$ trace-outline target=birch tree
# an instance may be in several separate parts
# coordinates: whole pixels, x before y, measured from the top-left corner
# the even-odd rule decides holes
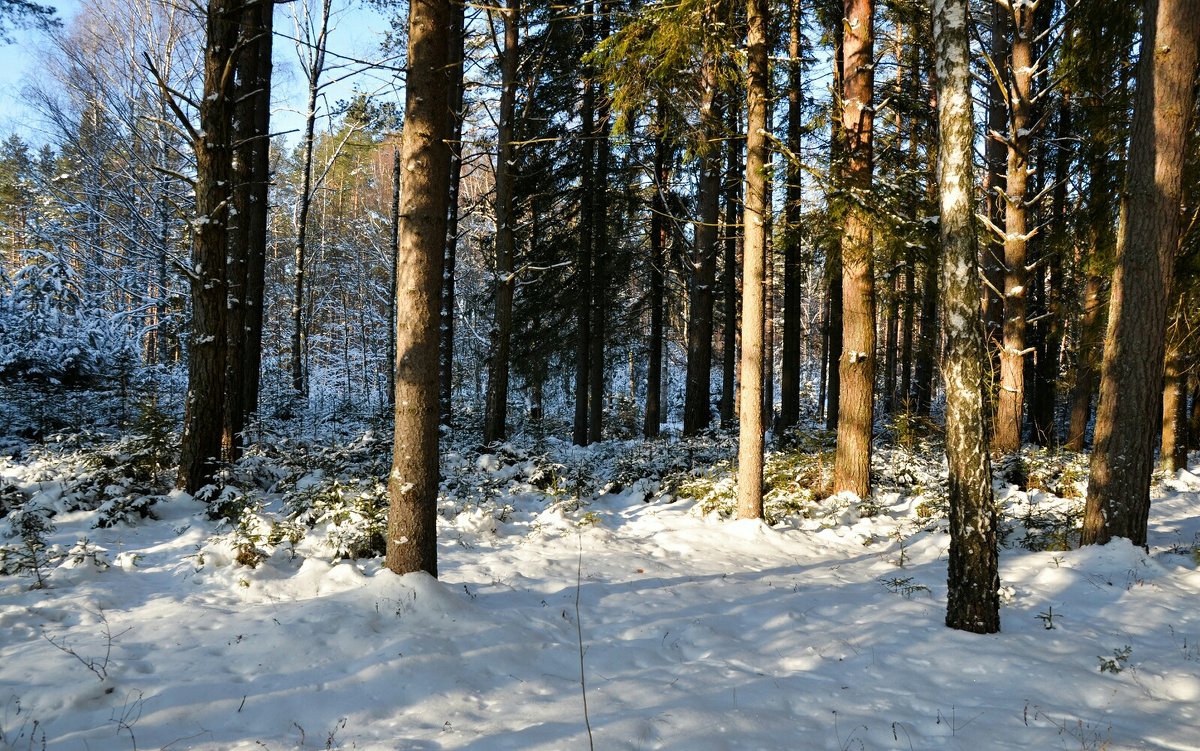
[[[991,471],[984,430],[983,365],[985,355],[979,305],[978,251],[974,217],[973,124],[967,25],[967,0],[932,0],[938,90],[939,144],[938,178],[940,199],[942,333],[944,341],[942,370],[946,394],[946,444],[949,469],[950,543],[946,626],[981,634],[999,631],[999,587],[995,513],[992,500]]]

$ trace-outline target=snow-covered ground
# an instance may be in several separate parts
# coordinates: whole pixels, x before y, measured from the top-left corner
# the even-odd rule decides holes
[[[447,457],[449,483],[440,508],[440,578],[389,573],[378,559],[334,561],[317,528],[296,544],[260,545],[270,555],[256,569],[235,563],[234,540],[190,497],[174,493],[153,507],[157,518],[94,529],[99,510],[66,511],[65,482],[45,457],[0,461],[0,479],[57,512],[49,542],[77,551],[52,565],[44,589],[32,589],[30,575],[0,577],[0,749],[581,749],[607,749],[909,749],[1199,749],[1200,733],[1200,577],[1195,558],[1200,480],[1186,472],[1159,485],[1152,510],[1150,554],[1121,541],[1102,548],[1037,551],[1018,546],[1037,510],[1067,506],[1047,493],[996,486],[1014,521],[1002,554],[1002,633],[983,637],[944,628],[947,533],[923,493],[936,494],[927,477],[879,493],[877,514],[862,518],[853,507],[817,507],[786,515],[774,525],[725,519],[646,480],[578,502],[566,491],[571,461],[602,474],[605,445],[589,451],[552,447],[561,476],[548,484],[528,463],[479,454]],[[76,542],[85,536],[95,548],[81,556]],[[882,454],[884,475],[900,461]],[[292,484],[320,483],[317,472]]]

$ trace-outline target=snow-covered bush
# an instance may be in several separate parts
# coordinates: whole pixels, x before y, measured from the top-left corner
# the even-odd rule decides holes
[[[0,380],[26,379],[53,384],[73,384],[90,383],[128,369],[134,358],[133,340],[124,317],[104,310],[88,298],[74,270],[61,260],[50,255],[30,251],[28,261],[10,280],[0,277]]]

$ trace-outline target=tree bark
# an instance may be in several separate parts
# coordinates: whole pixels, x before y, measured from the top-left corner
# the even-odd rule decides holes
[[[737,383],[738,297],[738,248],[741,232],[737,208],[741,202],[743,171],[741,141],[737,138],[729,138],[727,145],[727,167],[725,181],[725,216],[723,225],[724,271],[722,281],[724,311],[722,374],[722,386],[719,404],[719,412],[722,428],[730,428],[734,421]],[[730,134],[737,133],[740,123],[739,108],[730,103],[727,128]]]
[[[234,120],[233,203],[235,210],[231,228],[228,272],[230,285],[226,327],[229,345],[226,367],[226,400],[222,444],[225,461],[234,462],[242,455],[247,415],[256,411],[258,376],[261,359],[262,312],[266,247],[269,132],[270,53],[273,11],[273,4],[264,0],[246,2],[242,15],[240,33],[244,47],[238,57],[234,99],[236,112]]]
[[[176,484],[192,495],[212,480],[221,452],[224,417],[227,335],[226,326],[228,229],[232,199],[232,124],[234,115],[233,70],[244,3],[237,0],[211,0],[207,7],[202,100],[199,107],[200,127],[193,140],[196,162],[194,240],[190,274],[193,313],[179,473]]]
[[[1184,313],[1185,297],[1178,293],[1173,295],[1174,305],[1166,336],[1164,387],[1162,395],[1162,425],[1160,463],[1163,470],[1170,474],[1187,467],[1188,436],[1187,387],[1187,372],[1184,348],[1187,337],[1186,323]]]
[[[667,148],[663,132],[665,124],[665,108],[661,98],[657,104],[654,146],[654,193],[651,205],[650,240],[651,244],[651,273],[650,296],[651,317],[646,389],[646,402],[643,433],[647,439],[659,436],[661,419],[662,361],[664,338],[664,320],[666,253],[667,237],[665,192],[668,188]]]
[[[459,201],[462,170],[464,106],[464,76],[465,4],[454,3],[451,7],[451,16],[448,30],[450,63],[447,70],[449,93],[450,143],[450,174],[449,178],[447,227],[443,266],[443,281],[440,320],[440,385],[439,408],[440,420],[443,425],[450,425],[453,418],[453,384],[457,249],[459,229]]]
[[[313,166],[317,101],[320,90],[320,78],[324,70],[330,16],[331,0],[322,0],[318,29],[306,67],[307,103],[304,128],[301,145],[303,154],[301,187],[297,213],[293,279],[291,369],[293,390],[298,394],[307,395],[308,387],[304,365],[307,340],[304,318],[304,299],[307,252],[307,225],[313,199]]]
[[[985,356],[978,304],[980,298],[974,213],[973,146],[974,139],[967,27],[967,0],[933,0],[933,21],[938,77],[940,224],[942,252],[941,295],[944,310],[942,329],[945,340],[942,369],[947,398],[946,441],[949,472],[950,542],[946,626],[976,633],[999,632],[999,577],[991,473],[985,433],[982,366]]]
[[[595,225],[594,187],[595,175],[595,142],[592,136],[595,129],[595,86],[590,68],[585,67],[580,110],[582,143],[581,144],[580,229],[579,247],[576,262],[576,306],[575,313],[577,332],[575,368],[573,439],[575,445],[586,446],[589,440],[588,436],[591,343],[591,302],[593,294],[592,265]],[[580,23],[585,48],[594,43],[594,15],[591,11],[591,2],[583,4]]]
[[[825,280],[828,292],[826,327],[827,346],[825,352],[826,391],[825,430],[836,430],[839,423],[841,390],[840,363],[843,352],[843,324],[842,251],[840,242],[834,239],[826,250]],[[845,201],[837,192],[842,185],[846,147],[843,117],[843,98],[835,96],[830,121],[830,183],[835,187],[829,209],[835,222],[845,217]],[[834,77],[833,86],[840,92],[844,84],[844,55],[845,23],[835,23],[833,58]]]
[[[593,216],[595,241],[592,254],[591,328],[590,333],[588,442],[602,441],[605,393],[606,323],[609,283],[608,187],[611,157],[611,125],[609,97],[601,86],[598,90],[597,113],[598,127],[594,135],[597,147],[593,202],[595,207]],[[597,0],[596,6],[601,19],[599,33],[601,38],[607,37],[610,23],[605,0]]]
[[[1038,327],[1042,333],[1037,357],[1035,397],[1031,407],[1034,438],[1040,446],[1055,446],[1058,440],[1056,421],[1059,365],[1064,328],[1062,296],[1064,284],[1063,255],[1067,247],[1067,218],[1066,213],[1067,181],[1072,155],[1068,143],[1070,136],[1070,101],[1065,94],[1058,113],[1057,142],[1055,153],[1055,186],[1053,192],[1051,215],[1053,244],[1048,248],[1046,259],[1048,282],[1045,294],[1045,317]]]
[[[514,136],[519,34],[520,0],[508,0],[506,7],[500,12],[504,19],[504,48],[501,58],[502,85],[499,114],[498,147],[495,171],[495,216],[496,284],[491,353],[489,358],[487,398],[485,411],[484,442],[488,444],[504,440],[507,433],[506,421],[509,385],[515,280],[515,249],[513,190]]]
[[[788,122],[786,135],[788,154],[786,171],[787,181],[784,208],[783,253],[783,321],[780,378],[780,428],[785,429],[798,424],[800,415],[800,393],[802,340],[804,323],[803,306],[804,263],[801,239],[802,204],[802,167],[800,156],[802,152],[804,88],[803,73],[803,14],[800,0],[789,0],[788,51]]]
[[[1094,242],[1085,252],[1092,256],[1086,261],[1087,275],[1083,295],[1083,313],[1076,367],[1076,375],[1072,395],[1072,407],[1067,439],[1065,446],[1068,450],[1079,452],[1084,449],[1087,426],[1090,420],[1093,396],[1095,392],[1099,355],[1097,351],[1102,341],[1103,314],[1105,306],[1102,297],[1104,281],[1092,266],[1096,263],[1095,256],[1098,251]]]
[[[1153,423],[1163,374],[1167,299],[1170,294],[1180,231],[1179,213],[1185,145],[1194,102],[1197,49],[1200,44],[1200,3],[1188,0],[1146,0],[1130,145],[1130,160],[1118,234],[1117,261],[1110,298],[1106,348],[1103,359],[1095,441],[1081,543],[1102,545],[1114,537],[1125,537],[1144,548],[1148,524],[1150,479],[1153,465],[1153,433],[1145,428]]]
[[[705,145],[700,156],[700,173],[697,193],[698,215],[694,230],[694,247],[690,265],[689,310],[683,435],[692,436],[709,427],[711,420],[710,394],[711,386],[715,261],[717,226],[719,217],[721,156],[715,145],[720,135],[721,118],[719,111],[715,60],[707,59],[703,62],[703,88],[700,107],[701,137]]]
[[[840,362],[840,406],[834,476],[834,492],[853,492],[862,499],[871,494],[870,471],[875,369],[875,292],[871,219],[865,204],[872,186],[873,74],[873,22],[874,0],[845,0],[843,56],[843,128],[846,140],[847,164],[843,182],[849,195],[842,246],[843,350]]]
[[[1002,343],[1000,351],[1000,374],[993,448],[999,454],[1009,454],[1020,450],[1025,396],[1026,320],[1028,277],[1026,268],[1030,233],[1027,197],[1030,169],[1034,59],[1034,19],[1038,2],[1011,3],[1011,28],[1015,34],[1010,48],[1011,62],[1007,70],[1008,130],[1006,136],[1007,161],[1004,202],[1004,267]]]
[[[397,308],[406,312],[397,321],[394,453],[388,485],[390,501],[386,559],[387,568],[399,574],[422,571],[437,577],[436,505],[439,476],[439,326],[443,254],[446,240],[450,166],[447,70],[450,59],[446,29],[451,13],[450,0],[411,0],[409,16],[409,56],[402,151],[403,176],[398,273],[396,290]]]
[[[1004,203],[1007,150],[1002,135],[1007,129],[1007,107],[1004,94],[1010,61],[1009,14],[998,0],[988,0],[991,7],[989,38],[989,55],[996,69],[990,78],[988,88],[987,137],[985,145],[984,212],[993,226],[1001,226],[1004,221]],[[1001,239],[989,233],[986,242],[982,243],[983,272],[987,282],[980,291],[985,328],[985,344],[988,355],[989,411],[996,408],[993,390],[998,384],[999,369],[996,357],[1002,346],[1004,302],[1000,292],[1004,287],[1004,251]]]
[[[746,186],[743,226],[744,233],[743,270],[741,384],[737,492],[737,514],[739,518],[763,518],[763,395],[764,359],[765,267],[768,243],[767,229],[770,210],[768,167],[768,87],[767,0],[747,0],[748,22],[747,51],[748,68],[747,87],[747,137]]]

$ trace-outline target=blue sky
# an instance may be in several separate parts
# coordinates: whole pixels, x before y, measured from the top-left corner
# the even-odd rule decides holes
[[[31,143],[40,144],[46,140],[41,123],[20,99],[21,88],[37,70],[38,50],[44,38],[41,32],[14,28],[10,33],[14,43],[0,46],[0,139],[16,132]],[[276,108],[273,114],[272,130],[276,132],[298,129],[303,121],[298,111],[303,105],[303,89],[293,43],[287,37],[295,35],[290,5],[280,5],[276,12],[275,69],[275,92]],[[383,17],[357,0],[334,0],[336,27],[330,33],[330,52],[360,59],[375,59],[379,35],[387,28]],[[344,79],[330,88],[326,98],[331,105],[339,99],[347,99],[356,85],[362,90],[378,94],[383,99],[396,100],[399,95],[393,86],[379,75],[369,76],[360,75]],[[58,0],[49,3],[58,9],[60,17],[67,25],[83,4],[82,0]],[[327,79],[340,78],[346,71],[329,73]],[[329,66],[335,65],[338,58],[331,54]]]

